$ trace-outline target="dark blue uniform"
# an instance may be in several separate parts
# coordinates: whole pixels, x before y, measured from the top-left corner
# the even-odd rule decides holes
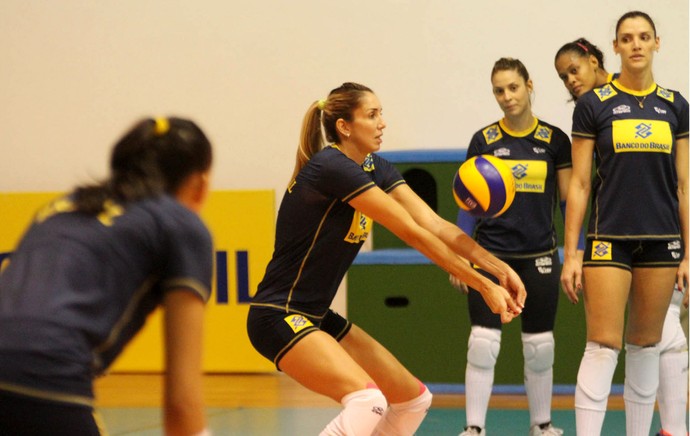
[[[320,327],[335,337],[345,335],[347,327],[343,318],[328,310],[344,276],[371,230],[372,220],[346,203],[376,185],[387,193],[404,182],[401,175],[389,162],[375,154],[368,155],[363,165],[359,165],[345,155],[335,146],[330,146],[315,154],[299,173],[284,195],[278,215],[274,253],[252,302],[248,322],[248,330],[251,341],[260,353],[277,364],[279,359],[299,338]]]
[[[571,167],[571,145],[567,135],[561,129],[535,118],[533,127],[523,132],[512,132],[500,121],[480,130],[473,136],[467,151],[467,158],[482,154],[491,154],[504,160],[511,169],[516,181],[516,193],[514,202],[499,218],[477,219],[475,234],[477,242],[483,247],[497,255],[513,257],[523,257],[553,251],[557,246],[557,241],[554,217],[559,205],[556,174],[557,170]]]
[[[605,237],[613,239],[665,239],[680,237],[678,213],[677,178],[675,169],[676,139],[688,137],[688,103],[680,94],[657,86],[643,93],[626,90],[616,81],[583,95],[574,110],[572,136],[596,140],[595,151],[597,171],[592,190],[592,209],[587,237]]]
[[[168,195],[121,206],[108,202],[105,211],[96,217],[75,211],[68,197],[57,201],[39,213],[10,259],[9,264],[0,276],[0,393],[10,393],[46,400],[89,406],[92,402],[92,378],[104,371],[142,326],[146,318],[160,303],[168,290],[181,288],[198,295],[204,302],[209,298],[212,274],[212,245],[210,233],[197,215]]]
[[[688,102],[678,93],[655,85],[642,92],[627,90],[616,80],[586,94],[579,100],[573,115],[573,136],[595,140],[595,160],[597,171],[593,182],[591,210],[587,235],[588,244],[584,265],[617,265],[628,269],[631,265],[662,266],[677,265],[681,250],[677,188],[678,182],[675,168],[676,140],[688,137]],[[650,257],[637,259],[631,253],[639,250],[643,241],[660,241],[643,249]],[[625,250],[613,250],[614,241]],[[623,258],[617,257],[622,251],[631,252]],[[654,256],[651,251],[659,251]]]
[[[474,133],[467,152],[467,158],[483,154],[489,154],[500,158],[506,162],[511,169],[516,181],[516,194],[513,204],[499,217],[478,219],[473,235],[479,244],[507,263],[519,274],[526,286],[528,297],[521,319],[524,333],[535,333],[552,330],[557,306],[560,265],[557,250],[557,238],[554,218],[559,205],[557,171],[572,166],[570,139],[560,128],[535,118],[532,127],[522,132],[510,131],[501,120]],[[489,310],[478,292],[469,292],[470,317],[473,325],[501,329],[500,318]],[[480,270],[486,276],[495,281],[494,277]]]

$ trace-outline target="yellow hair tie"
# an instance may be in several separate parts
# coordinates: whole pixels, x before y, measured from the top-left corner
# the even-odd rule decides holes
[[[326,100],[319,100],[318,103],[318,108],[319,110],[323,110],[324,109],[326,104]]]
[[[170,125],[168,119],[163,117],[158,117],[154,119],[155,123],[154,132],[155,136],[162,136],[166,134],[169,130],[170,129]]]

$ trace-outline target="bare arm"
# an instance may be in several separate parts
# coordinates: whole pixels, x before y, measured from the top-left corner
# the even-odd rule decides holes
[[[557,178],[557,185],[558,189],[559,197],[561,201],[567,201],[567,195],[569,187],[570,180],[572,175],[572,168],[564,168],[557,170],[556,174]]]
[[[564,263],[561,274],[561,281],[563,288],[571,302],[575,303],[579,301],[578,293],[582,287],[582,259],[577,249],[578,241],[583,223],[591,188],[591,175],[592,159],[595,143],[594,139],[586,139],[574,136],[572,146],[573,167],[567,194],[567,200],[568,204],[566,209],[565,226]]]
[[[199,434],[205,429],[205,417],[202,384],[202,354],[204,303],[198,296],[186,290],[168,292],[163,303],[164,309],[165,350],[166,362],[164,410],[165,435],[190,435]]]
[[[428,230],[422,225],[418,224],[417,219],[429,225],[428,219],[435,220],[427,214],[430,210],[420,198],[418,208],[427,207],[427,212],[417,211],[414,218],[405,207],[378,188],[372,188],[351,200],[349,204],[355,208],[384,226],[409,245],[417,249],[444,270],[460,278],[473,288],[479,291],[493,312],[501,315],[505,323],[521,312],[521,305],[525,303],[523,298],[518,304],[505,289],[496,285],[469,266],[467,262],[454,251],[454,246],[445,244],[445,240]],[[462,248],[459,254],[471,256],[477,259],[472,250],[466,250],[465,245],[479,246],[473,240],[454,225],[446,221],[447,225],[446,229],[453,228],[458,240],[453,242]],[[518,297],[524,293],[524,287],[518,278]],[[402,188],[412,191],[408,186],[399,186],[394,192]]]
[[[402,185],[394,190],[391,195],[413,218],[418,225],[429,231],[441,240],[456,253],[477,265],[498,279],[500,284],[511,292],[519,305],[523,307],[526,296],[523,285],[517,274],[506,264],[476,243],[471,236],[466,234],[455,224],[444,219],[437,214],[416,194],[406,185]]]
[[[685,290],[688,280],[689,254],[688,249],[688,215],[689,211],[688,196],[688,166],[689,164],[688,151],[689,142],[687,137],[676,141],[676,167],[678,182],[679,215],[681,231],[681,235],[685,252],[678,269],[677,276],[677,284],[680,289]],[[685,292],[684,305],[688,308],[688,292]]]
[[[559,197],[562,202],[567,202],[567,198],[569,186],[572,175],[572,168],[565,168],[557,170],[557,183],[558,187]],[[582,260],[584,252],[578,248],[577,253],[581,261]],[[563,216],[563,220],[565,221],[566,216]],[[582,235],[578,234],[578,238]]]

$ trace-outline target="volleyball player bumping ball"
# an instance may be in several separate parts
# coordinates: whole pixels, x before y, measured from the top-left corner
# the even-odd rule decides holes
[[[282,371],[306,387],[342,403],[343,409],[322,431],[321,435],[414,435],[432,403],[432,394],[393,355],[367,333],[329,308],[343,277],[369,234],[374,219],[451,274],[459,277],[477,289],[492,311],[507,323],[521,312],[526,293],[520,278],[508,265],[486,251],[455,225],[439,217],[408,185],[392,164],[376,154],[380,148],[385,127],[380,101],[370,88],[354,83],[346,83],[330,92],[326,99],[311,104],[304,118],[296,165],[278,212],[274,253],[250,307],[247,323],[249,337],[254,347]],[[498,278],[498,284],[476,272],[463,258],[469,259]]]
[[[534,116],[531,109],[532,81],[525,66],[518,59],[502,58],[495,62],[491,75],[492,92],[504,115],[502,119],[479,130],[471,138],[467,152],[468,159],[460,168],[454,182],[454,191],[459,204],[458,225],[465,233],[474,235],[477,242],[513,268],[524,281],[529,294],[520,320],[524,362],[524,379],[530,414],[529,436],[561,435],[563,431],[551,424],[551,406],[555,344],[553,333],[559,292],[560,263],[554,219],[557,207],[564,210],[568,184],[571,172],[571,142],[562,130]],[[467,347],[467,365],[465,369],[466,403],[466,425],[460,436],[486,435],[486,417],[494,379],[494,370],[501,347],[501,322],[475,298],[476,293],[470,291],[468,298],[471,329]],[[469,287],[450,276],[451,284],[466,293]],[[513,187],[513,172],[519,176]],[[481,266],[475,266],[483,274]]]

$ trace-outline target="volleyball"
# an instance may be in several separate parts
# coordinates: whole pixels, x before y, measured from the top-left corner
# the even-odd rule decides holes
[[[511,170],[503,160],[492,155],[477,155],[465,161],[454,175],[453,186],[453,197],[460,208],[474,216],[482,218],[497,217],[504,213],[511,205],[515,196],[515,181]]]

